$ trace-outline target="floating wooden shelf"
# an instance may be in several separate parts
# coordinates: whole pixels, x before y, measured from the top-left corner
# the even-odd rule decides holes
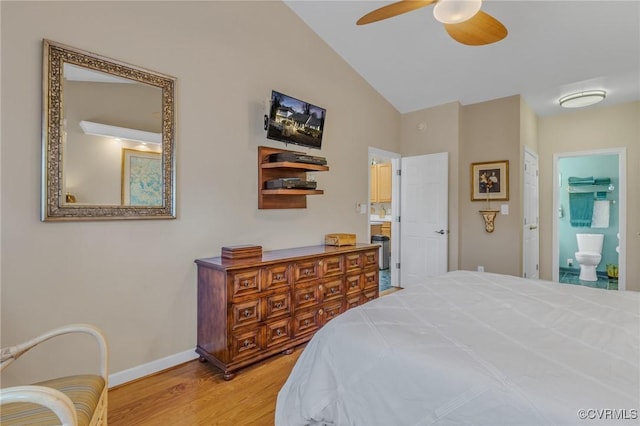
[[[290,169],[310,171],[326,171],[330,170],[328,166],[309,164],[305,163],[283,162],[278,162],[274,163],[263,163],[261,167],[264,169],[270,169],[274,168],[283,169],[287,168]]]
[[[320,165],[304,163],[288,162],[269,162],[268,159],[271,154],[285,152],[296,152],[293,151],[260,146],[258,149],[258,209],[275,209],[306,208],[306,195],[320,195],[324,193],[324,190],[292,189],[264,189],[265,182],[271,180],[281,178],[298,178],[303,180],[307,179],[306,172],[328,171],[329,167],[325,165]]]
[[[322,190],[315,190],[293,189],[262,189],[262,193],[266,195],[321,195],[325,192]]]

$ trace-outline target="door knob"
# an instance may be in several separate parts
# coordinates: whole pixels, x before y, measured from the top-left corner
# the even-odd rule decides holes
[[[530,225],[529,228],[530,230],[534,230],[538,228],[538,226],[536,225]]]
[[[442,235],[443,235],[447,232],[446,231],[442,229],[438,231],[436,231],[434,232]]]

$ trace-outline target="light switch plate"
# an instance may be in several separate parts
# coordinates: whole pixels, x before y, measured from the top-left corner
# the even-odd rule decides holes
[[[509,213],[509,205],[507,204],[502,204],[501,207],[501,214],[504,215],[508,215]]]

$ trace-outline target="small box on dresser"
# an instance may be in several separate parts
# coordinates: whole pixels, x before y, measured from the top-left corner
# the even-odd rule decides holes
[[[239,369],[278,353],[291,353],[294,347],[308,341],[319,328],[344,311],[378,297],[378,245],[356,244],[342,247],[321,245],[263,252],[261,257],[233,259],[218,257],[195,260],[198,267],[198,325],[196,350],[202,361],[209,361],[221,369],[226,380],[231,380]]]
[[[352,245],[356,244],[356,234],[340,233],[334,233],[330,234],[325,234],[325,245],[339,246]]]

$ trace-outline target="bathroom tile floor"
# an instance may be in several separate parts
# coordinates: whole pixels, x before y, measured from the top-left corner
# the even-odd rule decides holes
[[[577,272],[568,271],[564,271],[560,270],[560,277],[559,281],[562,283],[569,284],[580,285],[598,288],[613,290],[618,290],[618,283],[617,279],[611,279],[606,276],[598,275],[598,280],[594,282],[580,280]]]
[[[379,270],[379,292],[382,292],[391,288],[390,279],[390,269]]]

